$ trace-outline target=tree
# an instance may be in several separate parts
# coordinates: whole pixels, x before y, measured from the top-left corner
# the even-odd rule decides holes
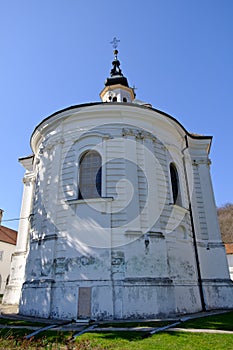
[[[217,209],[219,210],[217,210],[220,227],[221,235],[222,235],[222,239],[224,243],[233,243],[233,204],[229,203],[228,203],[221,207]]]

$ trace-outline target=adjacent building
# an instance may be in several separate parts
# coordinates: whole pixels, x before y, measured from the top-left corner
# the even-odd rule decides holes
[[[10,273],[10,267],[11,263],[12,255],[14,252],[16,247],[17,235],[17,231],[1,225],[1,219],[0,221],[0,294],[2,295],[4,294],[5,288],[9,281]],[[2,210],[0,210],[0,219],[2,216]]]
[[[225,245],[227,257],[229,269],[231,279],[233,280],[233,243],[225,243]]]

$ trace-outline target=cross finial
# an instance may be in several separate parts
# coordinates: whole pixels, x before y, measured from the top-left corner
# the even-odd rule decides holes
[[[110,42],[115,50],[118,46],[118,42],[119,44],[120,40],[118,40],[115,36],[111,42]]]

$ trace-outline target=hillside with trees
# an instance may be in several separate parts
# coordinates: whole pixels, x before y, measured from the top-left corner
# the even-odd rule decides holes
[[[222,207],[218,208],[218,210],[217,210],[220,227],[221,235],[222,235],[222,239],[224,243],[233,243],[233,204],[229,203],[227,204],[226,204]]]

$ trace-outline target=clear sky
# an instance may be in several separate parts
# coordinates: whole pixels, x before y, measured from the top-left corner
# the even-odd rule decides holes
[[[233,0],[124,0],[113,1],[101,0],[0,0],[0,125],[1,135],[0,208],[4,209],[4,220],[19,218],[20,212],[24,169],[18,162],[18,158],[31,154],[30,137],[36,125],[43,119],[58,110],[72,105],[100,100],[99,94],[110,71],[113,57],[111,41],[114,36],[120,39],[118,58],[121,62],[121,67],[131,86],[136,85],[137,98],[149,102],[156,108],[168,113],[180,121],[188,131],[213,136],[213,140],[210,157],[212,161],[211,171],[217,206],[233,201],[233,163],[232,159],[233,107]],[[3,221],[4,225],[17,229],[18,221]]]

